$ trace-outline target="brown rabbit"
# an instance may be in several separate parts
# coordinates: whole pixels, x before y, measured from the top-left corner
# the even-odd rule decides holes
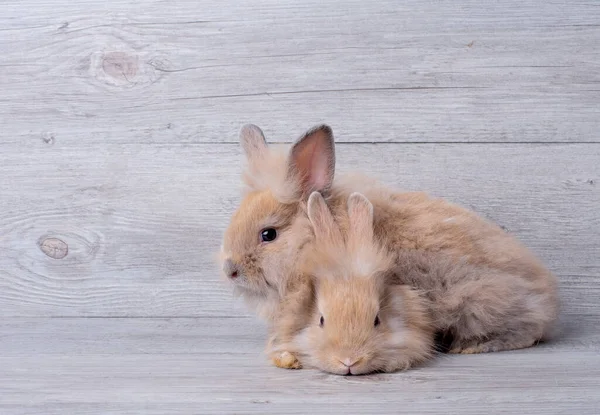
[[[509,284],[519,279],[520,284],[544,295],[544,321],[555,321],[558,311],[557,280],[526,247],[496,225],[457,205],[416,192],[404,193],[394,191],[364,176],[344,177],[333,180],[335,165],[334,143],[331,129],[324,125],[313,128],[293,144],[289,153],[274,151],[269,148],[262,132],[258,127],[250,125],[241,129],[241,140],[248,162],[244,175],[248,190],[225,233],[221,253],[224,275],[256,310],[260,316],[272,322],[277,312],[280,300],[285,296],[292,277],[296,275],[302,252],[314,242],[314,236],[307,215],[307,201],[313,191],[322,192],[334,216],[339,217],[342,228],[348,227],[343,218],[348,197],[353,192],[363,193],[374,206],[374,224],[375,236],[401,263],[408,249],[442,254],[454,261],[458,261],[493,272]],[[534,330],[530,339],[482,347],[480,351],[510,349],[529,346],[544,337],[544,333]],[[472,352],[478,350],[472,343],[463,347],[456,347],[454,351]],[[417,278],[410,283],[417,288],[426,283]],[[446,284],[451,284],[440,274],[439,279]],[[487,344],[485,338],[475,340]]]
[[[304,255],[301,270],[303,285],[297,284],[297,290],[289,290],[282,302],[279,316],[274,323],[274,333],[269,352],[278,367],[297,368],[302,364],[340,375],[395,371],[409,368],[432,357],[434,332],[429,318],[427,301],[408,286],[386,283],[387,275],[394,269],[395,257],[384,247],[379,245],[373,234],[373,209],[371,203],[362,195],[355,193],[348,198],[348,214],[349,226],[344,236],[321,195],[315,191],[308,200],[308,213],[316,238],[310,249]]]

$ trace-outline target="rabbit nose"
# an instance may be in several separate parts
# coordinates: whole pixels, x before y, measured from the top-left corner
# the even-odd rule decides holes
[[[224,261],[223,270],[224,272],[229,278],[234,279],[238,277],[238,268],[236,264],[230,259],[228,259]]]
[[[360,361],[360,359],[356,359],[346,358],[340,361],[343,365],[349,368],[350,368]]]

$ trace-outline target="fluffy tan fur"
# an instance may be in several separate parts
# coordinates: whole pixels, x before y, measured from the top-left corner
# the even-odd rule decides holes
[[[239,276],[234,280],[224,275],[225,279],[233,283],[236,293],[242,296],[250,308],[254,309],[257,314],[268,321],[272,320],[280,299],[287,289],[287,277],[293,273],[303,248],[313,238],[308,219],[298,204],[281,204],[269,190],[248,192],[244,200],[244,208],[236,211],[225,233],[225,240],[220,256],[221,262],[232,261],[239,271]],[[259,242],[260,231],[267,227],[276,227],[279,233],[276,243],[266,244]]]
[[[454,314],[459,319],[462,313],[479,313],[478,324],[484,327],[494,321],[491,327],[507,329],[485,334],[469,324],[441,324],[453,330],[453,335],[463,340],[455,344],[455,351],[489,351],[526,347],[545,337],[556,319],[559,308],[556,279],[526,247],[498,226],[459,206],[420,192],[397,192],[361,175],[332,179],[335,159],[331,129],[322,125],[309,131],[296,142],[286,156],[271,151],[262,135],[254,129],[249,133],[242,130],[241,139],[249,164],[245,174],[249,188],[225,234],[222,250],[223,262],[234,264],[240,272],[238,278],[227,278],[262,317],[271,322],[277,318],[280,301],[288,294],[291,280],[296,278],[303,253],[312,247],[316,238],[307,217],[308,195],[314,191],[322,191],[335,220],[346,233],[349,227],[346,203],[353,192],[363,193],[373,206],[375,242],[389,250],[397,264],[412,263],[406,256],[407,251],[432,255],[472,268],[465,275],[489,275],[487,282],[466,277],[453,277],[461,272],[442,272],[444,267],[430,272],[440,285],[466,284],[463,289],[429,292],[433,299],[446,299],[450,310],[452,304],[463,304]],[[499,305],[509,297],[521,298],[517,309],[527,308],[532,324],[515,321],[516,312],[491,308],[468,307],[472,292],[482,294],[479,300]],[[398,271],[396,279],[420,290],[430,290],[431,278],[410,278]],[[260,242],[260,231],[268,227],[277,228],[277,239],[268,243]],[[490,280],[495,280],[497,285],[489,286]]]
[[[389,283],[418,286],[423,294],[429,301],[429,311],[437,331],[444,333],[451,339],[450,353],[481,353],[529,347],[542,340],[552,333],[558,311],[556,293],[544,280],[528,278],[482,266],[473,265],[464,260],[457,260],[445,255],[423,251],[406,251],[399,254]]]
[[[348,204],[349,227],[346,233],[342,233],[321,196],[316,193],[310,196],[308,212],[316,238],[310,249],[305,252],[298,276],[292,280],[297,283],[283,299],[280,314],[274,323],[274,334],[269,350],[276,365],[295,368],[302,364],[312,366],[336,374],[362,374],[377,371],[389,372],[408,368],[432,356],[433,328],[429,320],[427,302],[407,286],[386,284],[386,276],[394,266],[394,257],[373,240],[372,206],[363,196],[355,194],[350,196]]]

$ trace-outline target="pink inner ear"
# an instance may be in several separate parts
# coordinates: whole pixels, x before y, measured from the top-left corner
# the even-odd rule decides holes
[[[330,185],[332,172],[331,159],[333,157],[332,150],[329,145],[328,138],[324,132],[319,130],[305,137],[298,145],[293,154],[294,163],[303,182],[304,192],[321,191]]]
[[[329,181],[329,161],[327,155],[323,153],[315,154],[312,161],[311,172],[311,176],[310,180],[313,188],[321,190],[327,186]]]

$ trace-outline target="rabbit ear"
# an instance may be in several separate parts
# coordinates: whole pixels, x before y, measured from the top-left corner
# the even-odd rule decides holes
[[[349,220],[349,243],[354,247],[358,248],[362,245],[367,244],[371,244],[373,241],[373,236],[374,232],[373,227],[373,205],[363,194],[355,192],[349,196],[347,205]]]
[[[347,205],[349,222],[348,228],[347,251],[352,263],[355,274],[371,278],[377,278],[380,284],[385,280],[385,272],[389,270],[394,264],[394,256],[377,241],[374,235],[374,215],[372,203],[363,195],[359,193],[353,193],[349,196]]]
[[[332,129],[326,125],[319,125],[308,131],[294,143],[289,156],[288,175],[294,180],[298,182],[299,189],[304,197],[315,191],[322,192],[328,190],[332,183],[334,175],[335,165],[335,150]]]
[[[333,216],[322,195],[318,192],[314,192],[309,196],[307,207],[309,219],[313,227],[314,232],[318,241],[323,242],[340,242],[342,238],[339,228]]]
[[[250,163],[255,162],[263,158],[268,151],[268,144],[262,131],[258,126],[251,124],[245,124],[240,131],[240,141],[247,158]]]

